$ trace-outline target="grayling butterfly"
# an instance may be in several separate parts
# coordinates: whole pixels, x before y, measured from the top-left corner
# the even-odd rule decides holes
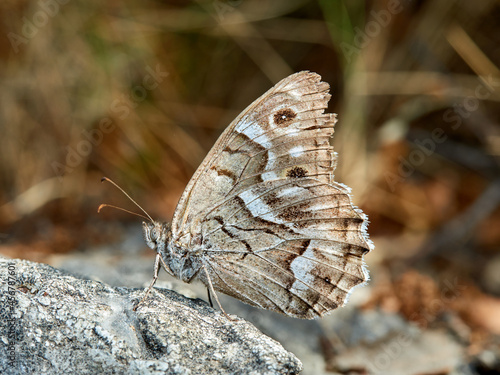
[[[337,156],[329,142],[334,132],[336,115],[324,113],[330,98],[329,87],[317,73],[302,71],[283,79],[244,110],[224,131],[192,177],[178,203],[171,224],[152,221],[143,223],[143,232],[147,245],[157,253],[153,279],[148,292],[157,280],[160,264],[170,274],[187,283],[198,279],[207,286],[221,306],[214,291],[220,291],[251,305],[281,313],[292,317],[310,319],[320,317],[344,304],[353,288],[367,281],[368,277],[362,256],[373,248],[366,231],[367,217],[351,203],[349,187],[332,180]]]

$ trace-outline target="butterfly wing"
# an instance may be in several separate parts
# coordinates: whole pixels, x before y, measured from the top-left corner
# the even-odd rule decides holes
[[[329,98],[329,85],[317,74],[305,71],[285,78],[244,110],[222,134],[189,183],[178,204],[172,223],[172,238],[179,245],[189,249],[200,242],[203,249],[202,260],[216,289],[250,304],[300,318],[320,317],[344,303],[351,289],[367,280],[362,257],[372,248],[366,233],[367,218],[352,205],[348,188],[333,181],[336,157],[329,141],[334,132],[335,114],[324,114]],[[205,274],[200,271],[199,278],[206,283]]]

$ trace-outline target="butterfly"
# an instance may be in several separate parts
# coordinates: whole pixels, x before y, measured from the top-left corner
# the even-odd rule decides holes
[[[323,82],[318,74],[303,70],[282,80],[250,105],[226,128],[190,180],[179,201],[170,224],[151,220],[142,224],[146,244],[157,253],[154,268],[154,277],[146,295],[154,284],[161,266],[170,274],[187,283],[198,280],[205,284],[222,309],[216,291],[232,296],[250,305],[298,318],[311,319],[321,317],[344,304],[353,288],[366,282],[369,276],[362,257],[374,247],[367,234],[367,217],[351,201],[350,188],[333,180],[337,157],[330,143],[337,115],[324,112],[330,98],[328,83]]]

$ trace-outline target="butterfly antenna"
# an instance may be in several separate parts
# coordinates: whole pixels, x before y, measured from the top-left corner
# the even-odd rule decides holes
[[[148,213],[133,199],[119,186],[113,181],[106,177],[101,178],[101,182],[105,181],[110,183],[116,187],[118,189],[131,201],[146,215],[146,217],[118,207],[106,204],[101,204],[98,209],[98,213],[103,207],[109,206],[107,207],[112,207],[127,212],[134,214],[138,216],[143,217],[150,220],[153,224],[155,222],[154,221]]]
[[[140,217],[141,217],[147,220],[150,220],[150,218],[146,217],[146,216],[123,208],[108,204],[101,204],[98,208],[97,212],[100,213],[100,212],[104,207],[108,207],[123,211],[134,215]]]

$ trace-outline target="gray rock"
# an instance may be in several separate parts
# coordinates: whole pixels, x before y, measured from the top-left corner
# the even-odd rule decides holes
[[[399,315],[376,310],[358,311],[350,315],[331,323],[330,341],[334,346],[335,354],[331,356],[328,366],[330,370],[345,374],[355,369],[370,374],[398,375],[433,374],[459,374],[466,375],[471,374],[465,361],[465,348],[444,328],[428,328],[423,330],[408,322]]]
[[[1,292],[0,374],[59,374],[64,373],[97,374],[295,374],[301,371],[302,365],[294,355],[284,350],[279,343],[264,335],[249,323],[240,319],[232,322],[200,300],[192,300],[169,290],[154,289],[136,311],[131,310],[143,295],[143,290],[114,287],[96,281],[79,279],[46,265],[21,260],[0,258],[0,276],[4,281]]]

